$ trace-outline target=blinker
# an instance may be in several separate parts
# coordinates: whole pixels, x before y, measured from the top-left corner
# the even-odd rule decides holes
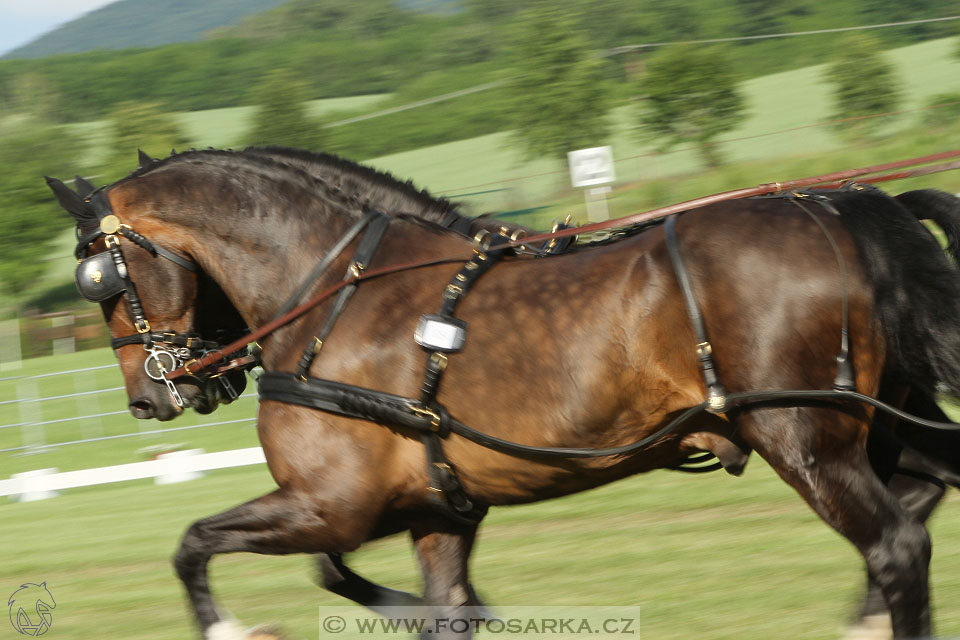
[[[91,302],[102,302],[125,292],[127,287],[119,273],[110,252],[103,252],[87,258],[81,261],[76,270],[75,279],[78,291],[82,297]]]

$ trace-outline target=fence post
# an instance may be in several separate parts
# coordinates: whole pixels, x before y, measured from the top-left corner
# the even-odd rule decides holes
[[[22,364],[22,358],[20,328],[20,320],[15,318],[8,320],[0,321],[0,371],[7,371],[21,368]]]
[[[17,386],[18,406],[21,424],[21,435],[23,446],[33,448],[45,446],[45,430],[43,425],[39,424],[42,420],[42,410],[38,401],[39,393],[37,382],[29,377],[20,381]]]
[[[76,339],[72,328],[76,322],[72,313],[51,316],[51,327],[55,329],[63,327],[68,327],[71,329],[63,329],[68,335],[61,337],[56,337],[60,333],[55,331],[52,340],[52,351],[53,355],[58,355],[72,353],[76,352]]]

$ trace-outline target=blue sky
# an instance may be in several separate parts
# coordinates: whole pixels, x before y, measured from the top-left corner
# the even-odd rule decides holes
[[[84,14],[116,1],[117,0],[0,0],[0,55],[22,45],[51,30]]]

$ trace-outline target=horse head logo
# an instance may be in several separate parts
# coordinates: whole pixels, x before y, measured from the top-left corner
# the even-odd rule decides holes
[[[45,582],[39,585],[31,583],[24,584],[12,594],[8,602],[11,623],[14,629],[21,634],[34,637],[43,635],[49,630],[52,623],[52,616],[51,611],[57,607],[55,601]]]

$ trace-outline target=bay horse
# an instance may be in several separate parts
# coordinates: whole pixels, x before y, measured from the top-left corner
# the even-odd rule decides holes
[[[489,216],[471,217],[463,214],[457,202],[434,197],[425,190],[416,188],[411,181],[400,181],[389,173],[328,153],[274,146],[245,148],[243,153],[258,155],[296,167],[355,198],[360,204],[387,213],[404,212],[458,231],[471,238],[483,230],[495,232],[502,228],[511,235],[519,230],[532,235],[535,230],[510,222],[505,222]],[[942,499],[947,485],[960,486],[960,433],[933,431],[890,420],[887,415],[880,413],[875,416],[867,446],[871,463],[878,475],[912,517],[925,522]],[[960,262],[960,200],[948,193],[925,189],[900,194],[894,198],[919,220],[933,220],[946,236],[947,250],[955,264]],[[321,555],[318,560],[319,573],[326,588],[374,609],[393,604],[407,604],[418,601],[413,596],[398,593],[370,583],[346,568],[341,558]],[[902,405],[907,412],[926,419],[941,422],[950,422],[932,396],[921,388],[891,378],[881,385],[880,399]],[[868,576],[866,596],[857,613],[857,625],[850,631],[860,637],[889,638],[889,613],[879,586]],[[723,467],[732,475],[740,475],[746,462],[744,456],[734,460],[725,458]],[[473,587],[466,583],[463,588],[473,595]]]
[[[938,381],[956,391],[960,341],[953,319],[958,308],[957,275],[927,232],[895,201],[872,190],[831,193],[831,201],[842,215],[822,218],[849,268],[843,287],[834,252],[818,225],[786,200],[764,199],[720,204],[682,217],[677,230],[710,335],[724,336],[715,353],[717,368],[729,390],[829,388],[835,376],[833,337],[841,335],[841,291],[847,294],[856,389],[877,395],[884,372],[900,373],[930,391]],[[451,413],[488,433],[531,445],[609,447],[636,441],[705,397],[690,322],[666,249],[661,226],[620,241],[545,260],[505,260],[477,283],[457,314],[470,323],[470,338],[447,372],[439,397]],[[233,551],[337,553],[355,548],[372,537],[410,529],[422,554],[428,601],[453,606],[463,604],[466,561],[477,528],[439,515],[427,497],[421,444],[409,433],[275,401],[262,402],[257,426],[278,491],[190,526],[175,560],[202,631],[210,637],[229,626],[214,607],[205,569],[211,555]],[[740,443],[758,452],[821,516],[859,549],[891,609],[895,637],[921,637],[930,633],[927,582],[929,542],[923,525],[911,518],[874,474],[865,451],[873,410],[831,403],[767,403],[689,421],[680,430],[631,455],[564,461],[529,460],[494,452],[453,436],[445,444],[468,496],[485,505],[522,503],[582,490],[639,472],[669,466],[701,449],[704,437]],[[264,158],[209,151],[174,156],[109,187],[102,197],[112,214],[142,236],[193,262],[220,287],[248,326],[268,321],[294,285],[363,213],[356,201],[302,172]],[[408,338],[450,276],[450,267],[440,264],[364,283],[308,373],[408,396],[417,391],[423,351]],[[189,332],[192,318],[166,315],[181,292],[173,269],[139,244],[114,240],[154,325]],[[380,264],[470,253],[470,241],[443,228],[400,216],[391,219],[375,259]],[[131,404],[157,418],[172,418],[180,412],[165,389],[144,375],[141,350],[119,349]],[[322,307],[263,341],[263,364],[267,371],[294,372],[301,349],[325,317]],[[123,297],[107,311],[114,337],[134,330],[129,302]],[[85,235],[102,217],[57,193]],[[178,383],[187,406],[202,394],[198,383]],[[334,268],[316,286],[336,280],[343,269]],[[589,328],[571,338],[570,327]]]

